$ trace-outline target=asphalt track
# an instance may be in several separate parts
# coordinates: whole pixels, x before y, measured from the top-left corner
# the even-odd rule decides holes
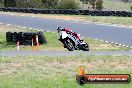
[[[0,14],[0,23],[10,24],[14,25],[23,26],[30,28],[38,29],[46,31],[56,31],[57,26],[69,27],[73,29],[73,31],[74,31],[80,34],[85,37],[88,37],[96,39],[105,40],[113,42],[120,44],[122,44],[126,45],[130,47],[132,47],[132,28],[120,27],[104,25],[92,23],[86,22],[77,21],[63,20],[56,19],[42,18],[33,17],[25,16],[20,16],[5,14]]]
[[[127,45],[131,47],[132,45],[132,38],[131,36],[132,32],[132,28],[121,27],[117,27],[105,25],[98,24],[86,22],[77,21],[61,20],[57,19],[41,18],[25,16],[18,16],[6,14],[0,14],[0,23],[15,25],[24,27],[37,29],[45,31],[56,31],[57,26],[69,27],[73,29],[73,31],[75,31],[85,37],[88,37],[96,39],[105,40],[113,42],[120,44],[122,44]],[[132,51],[97,51],[93,52],[95,51],[86,52],[80,51],[68,52],[70,51],[34,51],[36,52],[28,51],[29,52],[21,51],[0,51],[0,56],[7,56],[11,57],[20,56],[30,56],[34,55],[39,56],[37,55],[46,56],[70,56],[87,55],[91,55],[104,56],[108,56],[110,55],[115,56],[119,56],[123,55],[132,56]]]
[[[28,57],[26,56],[50,56],[48,57],[60,56],[64,57],[65,56],[88,56],[92,55],[97,56],[124,56],[122,55],[128,56],[132,56],[132,51],[100,51],[102,52],[98,51],[91,51],[89,52],[85,51],[87,52],[81,51],[72,51],[74,52],[68,51],[0,51],[0,56],[5,57],[13,57],[24,56]]]

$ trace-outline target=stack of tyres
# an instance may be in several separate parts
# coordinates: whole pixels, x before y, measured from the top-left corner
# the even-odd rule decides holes
[[[13,33],[11,32],[6,32],[6,37],[7,43],[9,43],[13,42]]]
[[[0,8],[0,11],[2,11],[2,8]]]
[[[18,38],[17,36],[18,39],[16,40],[22,40],[18,42],[20,43],[18,44],[23,45],[24,41],[23,40],[23,32],[20,32],[17,34]]]
[[[76,9],[74,13],[76,14],[74,15],[79,15],[81,13],[77,10]]]
[[[13,34],[13,42],[17,42],[18,40],[18,34],[19,33],[15,32]]]
[[[33,33],[27,32],[25,34],[24,32],[23,39],[24,37],[23,42],[24,40],[23,45],[31,45],[32,43],[32,37],[33,39],[32,34]]]
[[[84,15],[89,15],[89,10],[84,10],[83,14],[84,12]]]
[[[54,14],[59,14],[59,11],[58,10],[54,10]]]
[[[26,31],[24,34],[23,32],[23,45],[29,45],[29,41],[28,34]],[[31,41],[31,40],[30,39],[30,41]]]
[[[24,40],[23,45],[31,45],[32,41],[31,42],[32,38],[30,37],[32,37],[30,32],[28,32],[24,33],[24,34],[23,38],[24,36],[23,42]]]
[[[132,17],[132,13],[128,12],[125,12],[127,16],[128,17]]]
[[[65,10],[59,10],[59,14],[65,14]]]
[[[43,32],[36,32],[38,33],[30,32],[17,32],[19,33],[15,32],[13,33],[11,32],[6,32],[6,39],[8,44],[10,44],[12,42],[13,43],[17,43],[15,42],[19,41],[19,44],[22,45],[32,45],[32,38],[34,41],[35,46],[36,44],[36,35],[38,35],[39,44],[46,44],[47,43],[46,38],[47,37],[45,37]]]
[[[47,43],[46,38],[43,32],[39,31],[41,32],[37,32],[39,41],[40,44],[44,44]]]
[[[116,11],[111,11],[112,15],[112,16],[116,16]]]

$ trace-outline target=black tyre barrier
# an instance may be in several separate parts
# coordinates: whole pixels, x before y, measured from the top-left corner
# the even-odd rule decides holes
[[[28,8],[16,8],[10,7],[8,8],[0,8],[0,12],[1,11],[9,12],[7,11],[16,12],[30,13],[39,14],[37,13],[46,14],[63,14],[78,15],[83,15],[98,16],[115,16],[128,17],[132,17],[132,12],[128,11],[99,11],[85,10],[81,10],[67,9],[42,9]]]
[[[13,33],[11,32],[6,32],[6,37],[7,43],[13,42]]]
[[[37,32],[39,40],[39,43],[42,44],[47,43],[46,38],[43,32],[39,31],[40,32]]]
[[[2,8],[0,8],[0,11],[2,11]]]
[[[30,32],[17,32],[19,33],[15,32],[13,33],[11,32],[6,32],[6,40],[8,44],[15,43],[18,41],[19,41],[19,44],[22,45],[32,45],[32,37],[34,41],[34,44],[36,44],[36,35],[38,35],[39,44],[46,44],[47,43],[46,38],[43,32],[36,32],[38,33]]]

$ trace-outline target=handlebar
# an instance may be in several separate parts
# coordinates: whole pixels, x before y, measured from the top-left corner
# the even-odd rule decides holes
[[[60,27],[58,27],[57,30],[59,32],[64,30],[64,28]]]

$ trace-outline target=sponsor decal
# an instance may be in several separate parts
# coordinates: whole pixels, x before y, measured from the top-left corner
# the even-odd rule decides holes
[[[130,83],[131,79],[131,76],[128,74],[86,74],[86,73],[83,67],[81,66],[79,66],[78,70],[78,74],[76,75],[76,79],[77,83],[81,85],[85,84],[96,83],[102,83],[100,84],[107,83],[107,84],[111,83],[115,84],[116,83],[121,84],[119,83],[123,84],[126,83]]]

